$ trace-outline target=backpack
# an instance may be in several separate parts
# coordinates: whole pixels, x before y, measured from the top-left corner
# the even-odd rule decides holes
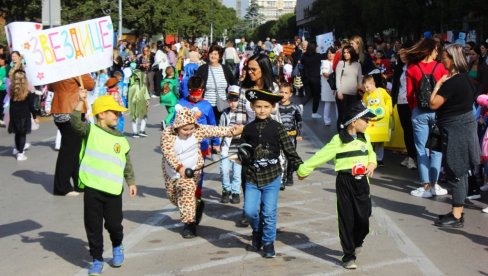
[[[417,105],[420,110],[428,111],[432,110],[430,108],[430,101],[431,93],[433,92],[436,82],[435,78],[434,78],[433,74],[436,68],[439,63],[437,62],[432,70],[433,71],[429,74],[425,74],[419,65],[417,64],[422,74],[422,77],[419,83],[419,87],[416,94],[417,101]]]

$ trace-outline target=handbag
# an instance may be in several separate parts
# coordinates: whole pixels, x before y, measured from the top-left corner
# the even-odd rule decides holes
[[[337,90],[336,83],[336,76],[335,72],[331,72],[333,73],[330,73],[328,78],[327,81],[332,91],[333,90]]]
[[[441,132],[437,124],[435,124],[430,128],[428,138],[424,147],[429,149],[432,151],[436,151],[441,152],[442,150],[442,145]]]
[[[219,112],[223,112],[225,109],[229,107],[227,100],[223,100],[219,95],[219,92],[217,84],[213,71],[209,65],[209,69],[211,73],[215,86],[217,97],[216,104],[216,106]]]

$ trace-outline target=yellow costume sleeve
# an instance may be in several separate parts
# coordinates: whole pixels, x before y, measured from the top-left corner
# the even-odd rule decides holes
[[[339,137],[339,135],[335,135],[328,144],[327,144],[320,150],[302,164],[299,167],[297,171],[297,175],[301,177],[305,177],[309,175],[314,169],[330,160],[334,159],[338,148],[342,143]]]

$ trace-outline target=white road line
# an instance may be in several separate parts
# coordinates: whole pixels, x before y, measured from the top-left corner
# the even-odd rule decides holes
[[[192,241],[179,243],[167,246],[158,247],[137,252],[130,253],[126,254],[126,258],[131,258],[140,257],[156,253],[159,253],[172,250],[179,249],[196,246],[197,245],[215,242],[216,241],[221,241],[226,239],[235,238],[241,238],[243,234],[248,234],[253,230],[250,228],[246,228],[239,231],[230,231],[215,238],[202,238],[196,239]],[[278,224],[279,228],[290,227],[305,224],[311,222],[324,221],[334,219],[337,215],[330,215],[320,218],[316,217],[304,220],[295,221],[287,223]]]
[[[382,227],[395,242],[402,253],[404,253],[411,262],[413,262],[424,275],[444,275],[437,267],[414,243],[400,228],[380,207],[373,207],[374,218],[377,220],[379,227]],[[323,144],[311,129],[304,123],[305,132],[309,134],[312,140],[315,141],[317,146],[321,147]]]
[[[223,265],[227,265],[231,263],[242,261],[246,261],[251,259],[262,258],[262,256],[256,252],[252,252],[254,254],[249,254],[251,252],[247,252],[241,255],[210,262],[205,263],[187,267],[183,268],[180,272],[192,272],[210,268]],[[321,245],[333,244],[338,242],[338,238],[329,238],[314,242],[310,242],[298,244],[291,245],[277,248],[276,250],[278,254],[282,253],[289,254],[298,250],[306,249],[314,247]],[[308,258],[311,255],[306,254]]]

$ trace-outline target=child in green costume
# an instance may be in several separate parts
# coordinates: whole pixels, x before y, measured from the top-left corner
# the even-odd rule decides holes
[[[170,124],[171,119],[175,116],[175,107],[178,102],[179,96],[179,85],[177,77],[176,79],[175,68],[172,66],[168,66],[165,71],[166,77],[162,80],[161,85],[161,90],[162,88],[160,99],[160,104],[166,106],[167,114],[162,123],[161,129],[163,129]]]

